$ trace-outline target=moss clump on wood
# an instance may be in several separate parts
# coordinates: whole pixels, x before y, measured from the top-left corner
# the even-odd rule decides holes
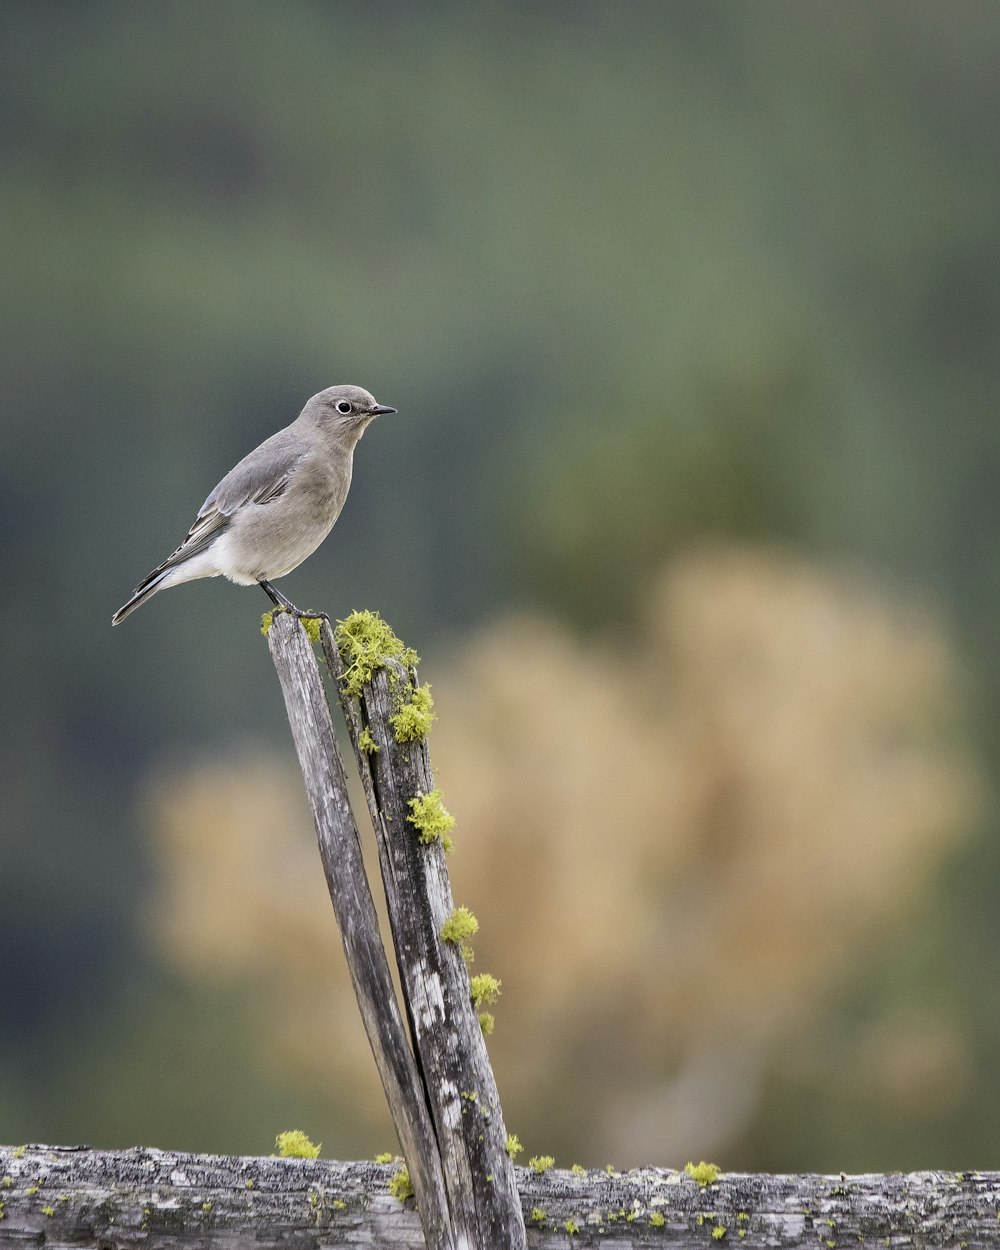
[[[352,698],[359,698],[364,687],[388,661],[392,660],[410,668],[419,662],[419,657],[413,649],[405,646],[378,613],[366,610],[352,613],[346,618],[337,622],[334,631],[335,640],[345,667],[343,681],[345,693]]]
[[[433,711],[433,700],[429,683],[414,687],[409,698],[390,719],[396,741],[401,744],[422,741],[426,738],[436,717]]]
[[[291,1157],[295,1158],[314,1159],[318,1157],[321,1149],[321,1144],[316,1146],[302,1130],[290,1130],[278,1134],[276,1138],[276,1150],[279,1156],[286,1158]]]
[[[419,794],[407,802],[411,812],[406,819],[417,829],[421,843],[428,845],[435,841],[440,841],[446,853],[454,848],[450,834],[456,823],[454,816],[444,807],[440,788],[436,787],[426,794]]]

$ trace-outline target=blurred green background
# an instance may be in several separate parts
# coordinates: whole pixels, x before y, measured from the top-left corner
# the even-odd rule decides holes
[[[723,1166],[788,1170],[1000,1166],[999,826],[990,784],[1000,762],[1000,423],[1000,78],[1000,12],[992,1],[597,3],[99,3],[8,0],[0,12],[3,417],[0,421],[0,546],[6,596],[0,739],[0,1139],[268,1152],[278,1130],[300,1126],[342,1158],[394,1145],[369,1072],[330,917],[301,934],[240,880],[259,856],[272,883],[301,851],[317,909],[325,905],[277,686],[257,627],[265,596],[211,581],[166,593],[112,634],[109,618],[141,576],[172,549],[219,476],[325,385],[352,381],[401,411],[373,426],[358,451],[352,495],[332,539],[282,587],[334,615],[375,607],[422,653],[443,717],[434,756],[459,824],[455,887],[483,920],[483,965],[505,979],[493,1049],[509,1128],[562,1163],[681,1163],[711,1150]],[[636,869],[602,927],[610,860]],[[293,853],[243,836],[262,810]],[[749,748],[778,719],[788,730],[762,762]],[[547,797],[516,815],[502,800],[535,787]],[[282,998],[299,962],[311,972],[298,998]],[[706,715],[750,688],[740,716]],[[706,778],[697,798],[674,798],[694,775]]]

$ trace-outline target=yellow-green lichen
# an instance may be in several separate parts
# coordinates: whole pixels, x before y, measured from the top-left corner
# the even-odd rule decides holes
[[[321,1145],[314,1145],[307,1135],[300,1130],[291,1130],[277,1134],[276,1140],[276,1149],[280,1157],[291,1157],[309,1159],[317,1158],[321,1149]]]
[[[306,616],[298,618],[311,643],[315,644],[320,642],[323,622],[323,618],[319,617]]]
[[[563,1224],[564,1230],[571,1236],[576,1235],[580,1230],[579,1226],[571,1216]]]
[[[551,1156],[534,1156],[529,1159],[528,1166],[536,1173],[540,1175],[552,1169],[555,1164],[555,1159]]]
[[[25,1189],[25,1194],[28,1196],[33,1196],[37,1195],[40,1190],[40,1186],[36,1184],[35,1185],[29,1186]]]
[[[572,1174],[578,1176],[586,1175],[586,1169],[578,1163],[573,1163],[569,1169]]]
[[[264,637],[268,637],[275,615],[274,610],[264,612],[261,618],[261,632]]]
[[[388,1183],[389,1192],[401,1203],[414,1196],[414,1192],[409,1173],[408,1168],[404,1165],[391,1176]]]
[[[661,1228],[665,1226],[666,1222],[664,1215],[658,1211],[653,1211],[649,1217],[649,1223],[651,1227]]]
[[[6,1212],[5,1201],[2,1199],[0,1199],[0,1221],[6,1218]]]
[[[42,1214],[47,1217],[53,1217],[55,1213],[55,1208],[51,1204],[47,1204],[41,1207]]]
[[[725,1226],[721,1225],[715,1225],[712,1230],[712,1238],[717,1241],[723,1239],[726,1235],[727,1230]]]
[[[391,1163],[394,1156],[388,1152],[383,1152],[378,1154],[374,1158],[375,1162],[383,1165]]]
[[[376,671],[392,659],[408,668],[420,662],[416,652],[404,645],[391,628],[376,612],[365,611],[351,613],[346,619],[337,622],[334,633],[338,648],[345,667],[343,682],[345,693],[352,698],[359,697],[365,684],[370,682]]]
[[[540,1225],[544,1224],[547,1219],[547,1213],[537,1206],[532,1208],[529,1218],[529,1222]]]
[[[430,685],[425,683],[412,688],[409,700],[403,703],[390,719],[396,741],[401,744],[425,740],[436,717],[433,711],[433,701]]]
[[[13,1157],[15,1160],[19,1160],[24,1157],[27,1149],[27,1145],[20,1145],[13,1150]]]
[[[479,927],[478,921],[472,912],[466,906],[460,906],[455,908],[443,925],[440,931],[440,936],[442,940],[461,947],[464,953],[470,940],[476,933]]]
[[[207,1201],[202,1202],[201,1207],[202,1211],[206,1213],[210,1213],[213,1208],[214,1203],[210,1200],[205,1200]]]
[[[418,832],[420,842],[427,845],[439,840],[447,853],[454,847],[450,834],[456,823],[455,818],[443,805],[440,787],[436,787],[426,794],[418,794],[407,803],[411,813],[405,818]]]
[[[716,1164],[703,1161],[697,1164],[689,1161],[684,1167],[684,1172],[703,1188],[715,1183],[721,1174],[721,1170]]]
[[[477,1008],[495,1003],[501,992],[501,981],[490,974],[483,972],[470,977],[470,992],[473,1004]]]
[[[523,1150],[523,1147],[517,1135],[512,1133],[507,1133],[504,1150],[513,1161]]]
[[[484,1036],[491,1036],[495,1027],[495,1017],[492,1012],[485,1010],[478,1010],[486,1005],[495,1003],[501,992],[501,981],[488,973],[481,973],[470,978],[470,993],[473,1005],[477,1010],[479,1023]]]
[[[358,746],[360,750],[366,754],[373,754],[379,752],[380,748],[373,736],[369,727],[365,725],[358,737]]]
[[[4,1175],[0,1184],[2,1184],[4,1188],[8,1188],[12,1187],[13,1182],[12,1177],[8,1174]]]

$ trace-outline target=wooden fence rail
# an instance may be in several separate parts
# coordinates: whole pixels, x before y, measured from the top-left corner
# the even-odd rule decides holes
[[[393,1166],[313,1160],[196,1155],[145,1149],[106,1152],[80,1147],[0,1147],[0,1246],[92,1250],[178,1250],[215,1248],[269,1250],[422,1250],[427,1245],[412,1199],[402,1203],[388,1192]],[[978,1172],[845,1176],[724,1174],[704,1188],[681,1171],[644,1169],[615,1174],[553,1170],[540,1176],[519,1167],[516,1172],[530,1250],[624,1250],[641,1247],[760,1250],[855,1250],[859,1246],[996,1250],[1000,1225],[1000,1174]]]

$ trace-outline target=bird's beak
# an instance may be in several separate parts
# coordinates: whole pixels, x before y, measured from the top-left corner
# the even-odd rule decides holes
[[[377,404],[370,410],[373,415],[380,415],[396,413],[397,411],[395,408],[388,406]]]

